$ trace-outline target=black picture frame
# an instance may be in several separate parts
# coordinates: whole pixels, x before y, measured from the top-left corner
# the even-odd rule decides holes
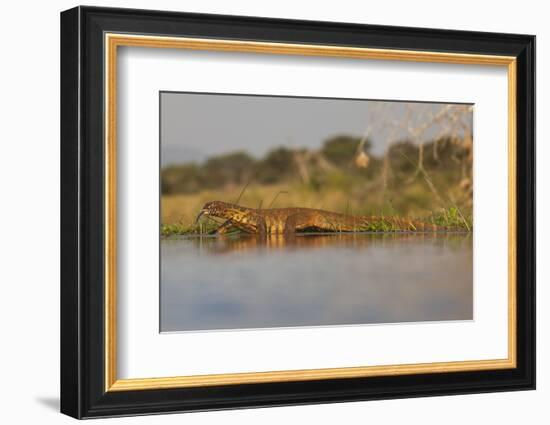
[[[76,418],[81,418],[321,403],[535,389],[535,36],[526,35],[443,30],[260,18],[90,7],[78,7],[61,12],[61,412]],[[104,292],[104,203],[105,173],[103,136],[104,132],[104,32],[130,33],[305,44],[513,56],[517,59],[517,368],[510,369],[286,382],[113,392],[105,391]]]

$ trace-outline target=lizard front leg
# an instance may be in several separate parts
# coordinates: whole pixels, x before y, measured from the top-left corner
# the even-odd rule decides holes
[[[238,229],[243,232],[251,234],[257,234],[261,236],[267,235],[267,230],[266,223],[264,218],[260,216],[253,216],[255,217],[250,217],[246,220],[238,221],[233,219],[229,219],[224,222],[219,228],[214,231],[214,233],[219,234],[223,234],[227,232],[232,229]]]
[[[209,232],[209,234],[221,234],[219,235],[225,234],[232,230],[236,228],[234,224],[231,220],[227,220],[223,223],[217,228]]]

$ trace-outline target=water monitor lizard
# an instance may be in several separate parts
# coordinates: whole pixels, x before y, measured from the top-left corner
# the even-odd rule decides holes
[[[332,212],[319,209],[303,208],[280,208],[258,209],[245,207],[235,204],[218,201],[211,201],[204,205],[197,217],[196,222],[204,215],[224,219],[225,221],[216,231],[216,233],[226,233],[230,228],[237,228],[246,233],[263,235],[270,234],[278,234],[291,235],[297,232],[305,231],[334,232],[381,231],[392,232],[465,232],[463,228],[452,226],[441,226],[401,217],[359,216]]]

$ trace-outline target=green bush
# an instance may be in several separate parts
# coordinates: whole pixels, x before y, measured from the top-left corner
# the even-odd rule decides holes
[[[175,166],[170,166],[161,170],[161,188],[162,194],[191,193],[195,193],[203,188],[205,184],[200,168],[194,163]]]
[[[217,188],[229,183],[244,184],[251,176],[255,164],[255,160],[251,156],[244,152],[234,152],[229,154],[213,157],[208,159],[201,169],[202,177],[206,188]]]
[[[326,158],[328,160],[335,165],[340,166],[349,166],[355,157],[360,143],[360,138],[343,135],[341,135],[329,139],[324,143],[321,152]],[[370,143],[368,140],[363,147],[366,153],[370,148]]]
[[[270,184],[284,179],[294,174],[296,169],[294,162],[293,153],[290,149],[284,147],[280,147],[269,152],[264,159],[259,162],[257,166],[257,171],[255,176],[258,182],[266,184]]]

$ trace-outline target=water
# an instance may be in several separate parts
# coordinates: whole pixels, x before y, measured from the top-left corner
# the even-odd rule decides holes
[[[183,237],[166,239],[161,242],[161,332],[205,330],[388,323],[422,321],[467,320],[473,319],[472,240],[471,235],[449,234],[333,234],[329,235],[302,235],[290,240],[275,236],[262,240],[253,236],[225,237]]]

